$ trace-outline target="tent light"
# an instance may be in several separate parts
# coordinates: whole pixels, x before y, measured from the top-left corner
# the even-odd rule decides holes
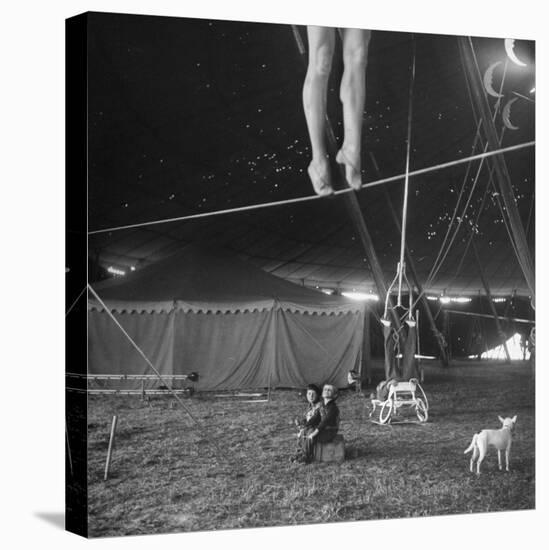
[[[108,272],[114,275],[123,276],[127,273],[125,271],[118,268],[112,267],[114,266],[109,266],[107,269]]]
[[[355,300],[370,301],[378,301],[379,297],[378,296],[374,294],[370,294],[361,292],[357,292],[353,291],[354,292],[342,292],[342,296]]]
[[[472,300],[472,298],[462,296],[454,297],[446,296],[442,296],[438,297],[438,296],[429,295],[425,298],[430,301],[439,301],[444,304],[448,304],[452,302],[455,303],[470,303]]]
[[[454,302],[459,303],[468,303],[472,301],[472,299],[467,297],[457,297],[450,299]]]
[[[435,356],[423,355],[415,353],[414,356],[415,359],[436,359],[436,357]],[[402,353],[396,355],[396,358],[401,359],[402,359],[403,356]]]

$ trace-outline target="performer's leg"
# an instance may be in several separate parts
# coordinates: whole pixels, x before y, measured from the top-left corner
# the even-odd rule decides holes
[[[340,98],[343,104],[344,138],[342,147],[336,158],[337,162],[345,165],[345,170],[347,183],[354,189],[360,189],[362,184],[361,173],[361,140],[363,115],[365,100],[365,76],[369,43],[371,31],[360,29],[344,29],[342,37],[343,41],[343,50],[344,70],[341,83]]]
[[[309,50],[309,59],[307,72],[303,88],[303,104],[312,150],[312,160],[309,166],[308,170],[315,192],[320,195],[326,195],[333,192],[330,175],[326,144],[326,118],[327,88],[331,67],[335,41],[335,29],[329,27],[307,26]]]

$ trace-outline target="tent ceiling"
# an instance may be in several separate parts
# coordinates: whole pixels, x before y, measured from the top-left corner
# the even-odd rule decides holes
[[[301,197],[313,193],[306,174],[310,150],[300,99],[305,69],[290,26],[91,13],[89,29],[89,229],[94,230]],[[89,241],[90,258],[103,266],[137,267],[158,261],[193,241],[224,247],[273,274],[304,285],[376,290],[362,246],[341,197],[91,235]],[[365,182],[378,179],[369,155],[374,154],[382,178],[404,172],[412,40],[415,40],[417,59],[412,128],[412,170],[470,156],[476,129],[456,37],[374,31],[367,70],[367,99],[363,125]],[[441,246],[468,168],[465,164],[411,178],[407,238],[421,281],[425,281]],[[529,294],[510,242],[492,189],[479,219],[476,241],[493,294]],[[400,219],[403,185],[398,182],[360,191],[357,196],[387,281],[393,278],[399,256],[400,236],[392,220],[386,197],[388,192]],[[482,288],[473,254],[465,252],[470,222],[476,218],[489,177],[484,166],[456,240],[429,291],[473,294]],[[505,155],[520,212],[533,251],[534,150],[526,149]],[[533,43],[519,41],[514,51],[529,64],[524,70],[509,63],[503,84],[504,102],[518,93],[527,96],[534,85]],[[513,104],[511,117],[518,130],[505,130],[503,147],[534,139],[534,103],[520,99]],[[502,39],[474,39],[481,72],[496,61],[506,61]],[[329,94],[329,112],[338,140],[342,129],[337,83],[342,69],[336,57]],[[478,163],[472,165],[464,189],[470,191]],[[494,87],[501,85],[502,71],[494,73]],[[501,116],[495,120],[498,130],[502,125]]]

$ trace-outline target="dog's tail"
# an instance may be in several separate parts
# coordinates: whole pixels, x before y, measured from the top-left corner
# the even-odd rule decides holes
[[[471,451],[473,450],[477,443],[477,440],[478,434],[474,434],[473,438],[470,445],[469,446],[464,452],[464,454],[466,454]]]

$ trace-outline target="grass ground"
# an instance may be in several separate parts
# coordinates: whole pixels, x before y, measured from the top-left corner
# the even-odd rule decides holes
[[[345,436],[346,459],[343,464],[296,464],[288,461],[295,449],[295,430],[292,420],[303,411],[305,403],[296,390],[278,390],[272,393],[270,403],[245,403],[208,394],[196,395],[184,402],[201,426],[194,424],[179,405],[172,409],[173,397],[151,397],[149,404],[134,396],[94,396],[89,399],[88,430],[89,536],[106,536],[283,525],[527,509],[535,508],[534,384],[528,367],[519,362],[511,365],[468,363],[445,369],[427,366],[424,388],[429,400],[429,423],[380,426],[369,422],[369,399],[346,390],[337,401],[341,412],[341,433]],[[518,414],[511,455],[511,472],[498,472],[496,452],[492,449],[485,460],[479,477],[468,472],[469,456],[463,454],[476,430],[499,427],[498,417]],[[109,480],[104,483],[103,478],[112,414],[118,414],[118,424]]]

